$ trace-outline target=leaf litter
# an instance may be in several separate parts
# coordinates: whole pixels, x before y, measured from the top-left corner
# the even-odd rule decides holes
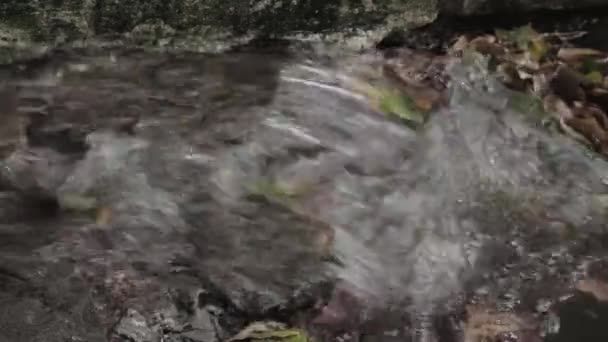
[[[543,33],[536,31],[531,24],[511,30],[495,30],[494,34],[485,34],[472,37],[462,36],[457,39],[444,55],[402,48],[390,52],[391,56],[385,59],[382,73],[387,82],[378,85],[371,83],[357,87],[366,97],[372,107],[387,115],[397,117],[417,128],[425,123],[432,110],[445,103],[445,96],[447,80],[444,70],[448,62],[457,59],[469,64],[483,58],[489,59],[487,67],[489,73],[498,77],[504,85],[515,92],[509,103],[512,109],[528,114],[557,129],[561,133],[567,135],[603,156],[608,158],[608,53],[599,50],[574,46],[571,41],[585,35],[584,31]]]
[[[570,41],[585,35],[585,32],[539,33],[529,24],[512,31],[496,30],[494,34],[487,34],[474,37],[460,36],[443,56],[402,48],[391,51],[392,56],[386,59],[382,75],[393,82],[393,87],[388,89],[370,85],[367,93],[371,104],[382,112],[410,119],[418,114],[418,126],[423,124],[434,108],[444,104],[447,80],[444,70],[449,60],[455,60],[467,63],[483,63],[489,75],[495,76],[514,93],[507,103],[511,108],[540,121],[544,126],[553,128],[604,157],[608,157],[608,53],[599,50],[574,46]],[[487,305],[469,305],[463,330],[465,342],[509,340],[508,335],[522,341],[540,341],[539,323],[529,314],[514,312],[500,312]],[[597,279],[584,279],[575,284],[575,289],[592,295],[599,301],[608,302],[608,283]]]
[[[516,109],[529,113],[545,113],[557,121],[562,132],[584,143],[603,156],[608,157],[608,71],[608,54],[602,51],[588,48],[580,48],[571,45],[567,35],[551,35],[539,33],[530,24],[511,31],[496,30],[494,35],[479,36],[470,40],[462,36],[450,49],[453,54],[467,50],[489,57],[496,67],[494,71],[507,87],[517,92]]]

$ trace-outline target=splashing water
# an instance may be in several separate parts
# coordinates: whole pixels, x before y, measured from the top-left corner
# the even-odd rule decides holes
[[[418,340],[433,340],[433,315],[452,312],[480,287],[496,298],[509,294],[502,304],[512,305],[537,289],[558,293],[582,273],[584,263],[606,254],[602,246],[579,248],[599,236],[605,237],[606,208],[596,199],[606,192],[607,163],[584,155],[579,147],[532,124],[529,116],[509,109],[509,93],[473,65],[453,64],[450,105],[433,114],[426,126],[417,133],[370,108],[363,97],[348,86],[360,71],[374,74],[368,56],[335,57],[329,64],[312,59],[243,54],[217,56],[163,55],[139,51],[79,52],[65,58],[63,79],[55,85],[25,84],[24,94],[48,99],[42,113],[29,113],[34,119],[30,140],[66,152],[66,135],[89,145],[53,190],[61,197],[73,194],[93,199],[112,214],[104,224],[80,213],[67,212],[39,221],[25,214],[0,227],[2,237],[0,303],[15,316],[0,315],[0,325],[17,327],[0,331],[0,336],[15,341],[59,341],[67,337],[102,342],[117,320],[116,310],[135,309],[153,323],[158,312],[176,312],[176,302],[165,293],[178,289],[194,299],[199,292],[218,287],[236,309],[256,317],[287,303],[295,292],[325,281],[337,282],[355,297],[362,310],[342,313],[361,325],[379,313],[410,312]],[[141,118],[135,136],[112,131],[113,122],[134,114]],[[575,226],[576,237],[563,239],[563,231]],[[180,320],[194,319],[186,314]]]

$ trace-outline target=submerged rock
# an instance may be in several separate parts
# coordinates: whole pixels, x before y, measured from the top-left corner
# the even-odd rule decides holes
[[[124,317],[120,321],[114,332],[127,340],[134,342],[142,342],[153,341],[157,339],[151,328],[149,328],[145,318],[135,310],[129,309]]]
[[[55,193],[92,197],[105,211],[101,220],[68,210],[45,218],[21,216],[0,227],[0,295],[36,301],[56,319],[29,329],[30,340],[63,341],[64,336],[102,342],[107,334],[115,333],[144,341],[165,334],[168,340],[212,338],[208,327],[217,325],[216,338],[229,338],[253,320],[279,320],[307,324],[316,313],[315,329],[324,324],[331,334],[347,331],[353,339],[366,334],[383,339],[458,335],[463,304],[482,300],[498,311],[536,312],[539,298],[559,298],[579,279],[590,261],[604,257],[606,211],[596,196],[606,192],[606,161],[585,156],[575,144],[536,125],[533,119],[508,107],[510,92],[474,65],[456,65],[450,69],[450,105],[435,112],[417,132],[373,108],[356,88],[362,74],[378,78],[368,56],[316,57],[238,52],[216,56],[116,49],[108,50],[83,50],[48,56],[65,74],[53,85],[23,82],[24,93],[37,94],[46,108],[27,134],[39,147],[52,148],[57,155],[72,155],[74,146],[88,146],[74,162]],[[130,134],[107,128],[133,110],[141,118]],[[23,302],[2,299],[7,311],[21,306]],[[9,340],[19,340],[19,327],[4,333]],[[8,222],[10,205],[1,210],[2,222]],[[1,316],[0,325],[12,324],[14,317]],[[59,333],[47,338],[49,326]],[[218,307],[211,316],[201,311]],[[19,81],[24,73],[10,73]]]

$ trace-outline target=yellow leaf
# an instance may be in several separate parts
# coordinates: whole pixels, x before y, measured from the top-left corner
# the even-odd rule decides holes
[[[387,91],[382,94],[379,105],[381,110],[385,113],[394,115],[402,119],[414,122],[420,124],[424,122],[424,118],[423,114],[415,109],[414,106],[416,102],[397,92],[393,91]],[[422,107],[432,108],[432,104],[425,104],[421,98],[418,104]]]
[[[530,40],[528,44],[528,52],[530,55],[530,59],[538,63],[546,54],[549,49],[548,45],[541,37],[537,37]]]
[[[591,82],[600,84],[602,83],[604,78],[602,74],[598,71],[593,71],[585,75],[585,78]]]

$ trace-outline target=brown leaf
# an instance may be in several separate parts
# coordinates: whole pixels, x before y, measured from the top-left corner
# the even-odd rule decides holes
[[[526,81],[521,78],[520,74],[515,66],[512,63],[506,62],[498,65],[497,70],[499,76],[502,80],[505,85],[512,89],[522,91],[526,90],[527,85]]]
[[[599,301],[608,302],[608,284],[602,281],[595,279],[585,279],[577,282],[576,287],[579,291],[591,294]]]
[[[462,51],[468,47],[469,43],[469,41],[466,36],[463,35],[459,37],[451,47],[450,46],[449,52],[453,54],[453,53],[457,53]]]
[[[469,46],[478,52],[485,55],[489,55],[495,57],[499,57],[503,56],[506,52],[504,47],[496,43],[496,38],[493,36],[488,35],[484,36],[481,36],[474,39],[469,43]]]
[[[420,110],[429,111],[439,105],[443,98],[443,92],[436,90],[429,86],[414,82],[403,77],[391,66],[385,65],[383,70],[385,75],[392,81],[396,83],[400,91],[401,91],[408,97],[412,99],[414,103]]]
[[[567,103],[571,103],[575,101],[585,101],[585,93],[582,87],[582,85],[587,83],[586,77],[575,70],[564,65],[561,65],[556,71],[550,82],[550,86],[555,94],[562,98]]]
[[[598,87],[597,87],[590,90],[586,93],[588,101],[598,105],[599,106],[604,110],[608,110],[608,90],[604,88]]]
[[[551,113],[556,113],[560,117],[566,119],[572,118],[574,115],[572,111],[562,99],[558,97],[553,94],[546,95],[543,100],[543,103],[545,111]]]
[[[577,108],[573,117],[564,120],[565,124],[571,127],[585,137],[594,148],[600,153],[608,155],[608,133],[597,120],[589,108]]]
[[[581,107],[581,110],[586,111],[586,114],[589,115],[593,116],[603,130],[608,130],[608,117],[604,111],[598,107],[592,105],[588,105],[584,107]]]
[[[599,57],[604,55],[604,53],[598,50],[585,48],[560,48],[556,56],[561,60],[569,64],[574,64],[579,62],[586,58],[591,57]]]
[[[540,66],[540,64],[536,61],[531,58],[530,54],[523,52],[525,53],[513,54],[510,56],[510,60],[514,62],[517,65],[518,69],[524,69],[529,72],[534,72],[539,70]]]

